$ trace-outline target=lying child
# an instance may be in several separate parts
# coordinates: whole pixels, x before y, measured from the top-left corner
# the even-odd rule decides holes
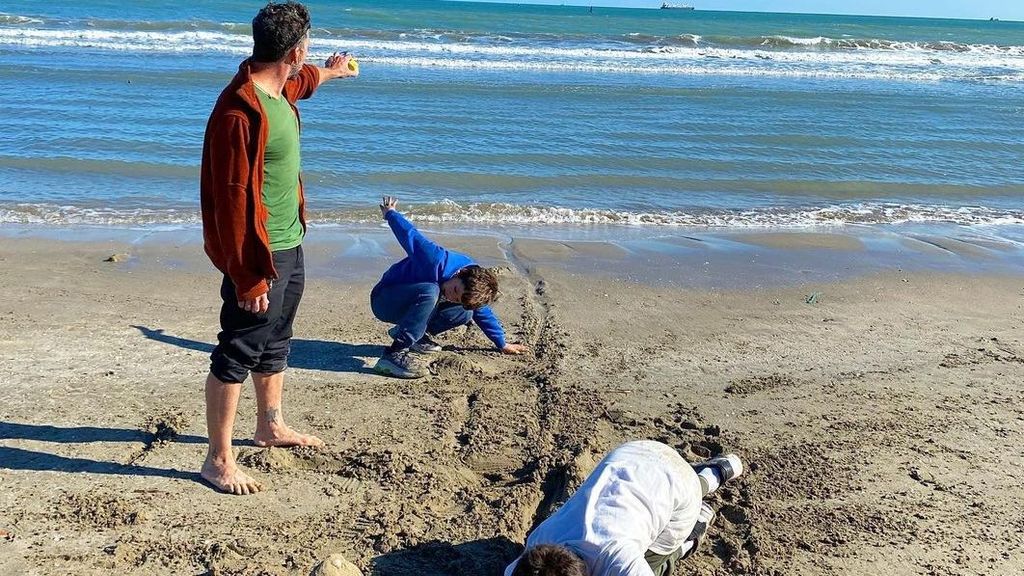
[[[396,210],[397,199],[386,195],[380,206],[381,211],[407,256],[389,268],[371,292],[371,309],[378,319],[395,325],[388,333],[394,339],[375,366],[375,370],[383,374],[405,378],[418,378],[428,375],[427,366],[412,353],[425,354],[436,353],[442,349],[431,337],[474,321],[498,349],[507,354],[521,354],[529,350],[526,346],[507,343],[501,324],[488,305],[498,296],[498,279],[494,273],[475,264],[470,257],[444,248],[430,241]]]
[[[621,445],[606,456],[572,497],[552,515],[535,528],[527,539],[525,552],[505,569],[505,576],[664,576],[671,573],[678,561],[692,553],[703,538],[714,516],[714,510],[701,500],[725,482],[742,475],[742,463],[736,455],[722,456],[691,466],[671,447],[655,441],[635,441]]]

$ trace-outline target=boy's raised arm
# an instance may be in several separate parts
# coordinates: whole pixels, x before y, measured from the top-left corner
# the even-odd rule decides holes
[[[379,206],[383,217],[388,223],[399,243],[409,256],[418,256],[431,255],[441,248],[417,230],[413,224],[397,211],[397,199],[386,195]]]

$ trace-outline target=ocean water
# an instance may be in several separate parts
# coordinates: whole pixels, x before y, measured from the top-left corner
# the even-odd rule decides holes
[[[948,224],[986,231],[1021,243],[1024,213],[1024,23],[1003,22],[618,9],[401,0],[308,1],[313,17],[311,60],[320,62],[335,50],[349,50],[362,62],[360,79],[331,82],[303,104],[303,168],[312,220],[321,224],[365,223],[376,219],[376,202],[382,194],[396,195],[418,220],[488,226],[738,229]],[[212,0],[198,3],[5,0],[0,9],[0,84],[7,95],[4,128],[0,133],[0,223],[38,225],[197,226],[198,222],[198,167],[205,123],[214,101],[251,47],[248,23],[262,1]]]

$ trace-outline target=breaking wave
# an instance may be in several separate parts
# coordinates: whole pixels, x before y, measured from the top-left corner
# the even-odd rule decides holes
[[[425,29],[399,31],[319,28],[315,31],[314,56],[318,58],[336,50],[351,50],[367,62],[397,66],[507,70],[512,69],[591,72],[696,75],[700,74],[820,77],[881,78],[921,81],[953,80],[1024,81],[1024,45],[965,44],[952,41],[910,42],[882,39],[774,36],[735,37],[688,34],[661,36],[640,33],[590,36],[526,33],[497,34]],[[124,52],[198,53],[215,52],[244,56],[252,50],[248,25],[230,22],[85,20],[80,22],[50,23],[34,17],[0,14],[0,49],[70,48]]]
[[[991,226],[1024,225],[1024,210],[1006,210],[977,206],[954,206],[911,204],[864,203],[802,208],[772,208],[749,210],[705,209],[688,211],[645,212],[490,203],[462,203],[446,200],[441,202],[411,206],[406,210],[412,219],[423,222],[498,225],[613,226],[716,228],[781,228],[794,229],[827,226],[917,224],[949,224],[969,226]],[[101,207],[83,207],[24,203],[0,208],[0,223],[59,225],[100,225],[139,226],[170,225],[193,226],[201,223],[197,208],[183,208],[119,210]],[[343,208],[310,212],[309,221],[328,224],[361,224],[379,222],[376,210]]]

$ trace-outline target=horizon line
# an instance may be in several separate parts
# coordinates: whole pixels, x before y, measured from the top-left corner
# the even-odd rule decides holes
[[[776,11],[739,10],[721,9],[702,9],[695,6],[694,12],[717,13],[793,15],[856,17],[938,20],[955,20],[977,22],[993,22],[1024,23],[1024,19],[1006,19],[994,16],[990,17],[919,16],[911,15],[887,15],[860,13],[822,12]],[[627,6],[596,6],[591,3],[582,3],[571,1],[557,4],[544,2],[525,0],[514,1],[506,0],[441,0],[447,2],[453,2],[487,4],[503,4],[558,7],[569,7],[596,8],[618,10],[661,10],[659,6],[646,7],[642,6],[631,7]]]

